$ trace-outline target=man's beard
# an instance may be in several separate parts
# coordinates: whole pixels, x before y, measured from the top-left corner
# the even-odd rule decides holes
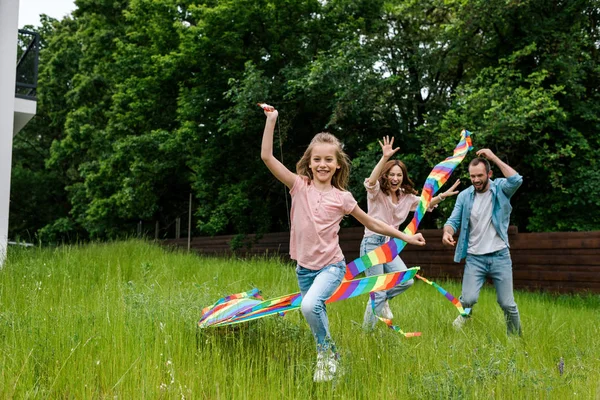
[[[476,185],[475,187],[475,191],[479,193],[483,193],[486,189],[488,186],[489,178],[486,177],[486,179],[479,188]]]

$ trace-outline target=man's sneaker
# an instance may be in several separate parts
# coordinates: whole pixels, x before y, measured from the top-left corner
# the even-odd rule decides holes
[[[338,368],[338,362],[334,354],[330,350],[325,352],[318,352],[315,372],[313,378],[313,382],[325,382],[330,381],[334,378]]]
[[[372,305],[371,306],[371,302],[370,298],[367,302],[367,304],[364,315],[363,324],[363,329],[367,331],[369,331],[373,330],[375,325],[377,321],[377,318],[373,312]]]
[[[389,302],[386,300],[383,307],[381,311],[381,316],[384,318],[391,320],[393,319],[393,314],[390,308]]]
[[[452,324],[455,330],[461,330],[462,328],[469,319],[461,315],[459,315],[453,322]]]

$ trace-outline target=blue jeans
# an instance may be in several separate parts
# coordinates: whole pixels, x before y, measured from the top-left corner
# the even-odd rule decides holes
[[[375,304],[375,311],[379,316],[381,310],[384,305],[385,301],[389,300],[409,289],[413,284],[415,280],[411,279],[392,288],[386,291],[374,292]],[[408,270],[407,267],[398,255],[391,262],[377,265],[371,267],[365,271],[366,276],[379,275],[381,274]],[[386,243],[386,237],[384,236],[375,234],[367,237],[363,237],[360,248],[360,255],[362,256]]]
[[[296,273],[300,290],[302,295],[301,310],[310,327],[317,344],[317,351],[324,351],[330,349],[335,352],[335,348],[330,334],[325,302],[335,291],[340,285],[345,274],[346,264],[344,260],[327,266],[319,270],[311,270],[298,265],[296,269]]]
[[[514,298],[513,289],[512,262],[509,250],[510,249],[506,248],[495,252],[483,255],[477,255],[467,254],[462,287],[462,296],[459,298],[464,308],[471,307],[477,302],[480,291],[487,277],[491,278],[495,287],[497,295],[497,301],[504,313],[507,326],[507,334],[521,334],[521,328],[519,312]]]

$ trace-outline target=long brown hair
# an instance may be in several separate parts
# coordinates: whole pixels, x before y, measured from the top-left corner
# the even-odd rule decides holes
[[[401,191],[408,194],[415,194],[419,193],[414,189],[414,185],[413,181],[409,178],[407,168],[403,162],[399,160],[389,160],[384,166],[383,171],[379,178],[380,188],[386,195],[390,195],[391,190],[389,181],[388,177],[387,177],[391,169],[395,166],[399,166],[402,170],[403,178],[399,188],[396,192],[396,195],[399,196]]]
[[[342,143],[332,134],[325,132],[321,132],[314,136],[302,157],[296,164],[296,171],[298,175],[304,176],[308,177],[312,182],[313,177],[312,172],[310,169],[310,163],[313,147],[318,144],[333,144],[337,149],[335,150],[337,162],[340,168],[336,170],[332,178],[332,185],[337,188],[345,191],[348,183],[350,172],[350,161],[343,149]]]

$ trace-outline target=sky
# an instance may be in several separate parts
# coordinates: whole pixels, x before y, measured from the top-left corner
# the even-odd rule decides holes
[[[20,29],[25,25],[40,26],[39,14],[46,14],[56,19],[60,20],[66,15],[71,13],[76,8],[73,0],[19,0],[19,20],[18,25]]]

